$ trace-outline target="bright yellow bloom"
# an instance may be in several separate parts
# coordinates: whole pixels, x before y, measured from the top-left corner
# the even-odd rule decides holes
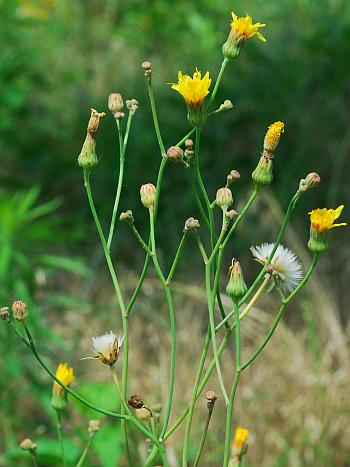
[[[279,142],[281,134],[282,133],[284,133],[284,123],[280,121],[277,121],[270,125],[265,136],[264,143],[264,148],[269,151],[273,151],[277,146]]]
[[[209,76],[209,72],[206,72],[202,79],[201,73],[197,68],[193,75],[193,79],[188,75],[183,75],[181,71],[178,72],[178,84],[174,83],[171,87],[175,90],[179,92],[184,98],[188,106],[192,106],[199,105],[203,103],[204,99],[208,94],[212,79]]]
[[[344,226],[348,224],[345,223],[334,224],[334,221],[339,218],[344,207],[344,205],[340,205],[337,209],[325,209],[327,208],[313,210],[309,213],[310,217],[311,227],[315,230],[319,232],[325,232],[335,227]]]
[[[67,363],[60,363],[56,371],[56,376],[61,382],[67,386],[69,386],[75,378],[73,368],[70,368]],[[65,390],[55,381],[54,382],[54,392],[62,394],[64,394]]]
[[[236,430],[233,441],[233,449],[236,455],[241,453],[242,450],[245,446],[249,436],[249,432],[247,429],[240,427],[239,426]]]
[[[231,27],[235,34],[237,36],[244,40],[248,39],[256,35],[261,41],[266,42],[266,40],[258,30],[258,29],[266,26],[266,24],[258,23],[253,24],[251,16],[247,15],[244,17],[239,17],[232,11],[232,17],[233,19],[231,23]]]

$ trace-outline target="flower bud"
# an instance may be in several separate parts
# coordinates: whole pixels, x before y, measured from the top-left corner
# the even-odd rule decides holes
[[[142,399],[137,395],[132,395],[128,401],[128,404],[132,407],[136,409],[139,409],[143,407],[144,405],[144,403]]]
[[[219,110],[220,111],[224,111],[231,110],[233,107],[233,102],[232,104],[231,100],[226,100],[220,105]]]
[[[139,102],[136,99],[126,100],[126,105],[128,109],[129,110],[131,115],[134,115],[136,112],[139,106]]]
[[[123,222],[124,221],[126,221],[130,223],[134,223],[134,221],[133,212],[130,210],[125,211],[127,212],[122,212],[120,215],[119,220]]]
[[[232,210],[225,212],[225,220],[226,218],[227,222],[231,222],[234,218],[235,217],[237,216],[237,211],[233,210]]]
[[[9,307],[2,307],[0,310],[0,318],[4,320],[8,320],[9,318]]]
[[[121,112],[124,107],[124,102],[121,94],[119,93],[110,93],[108,99],[108,108],[114,116],[117,112]]]
[[[188,149],[192,149],[192,148],[194,144],[193,140],[192,139],[188,139],[186,140],[185,141],[185,147]]]
[[[246,444],[249,436],[249,432],[248,430],[244,428],[238,427],[235,432],[235,433],[233,441],[233,453],[232,451],[233,456],[238,458],[239,460],[246,451]]]
[[[149,209],[153,208],[156,196],[156,188],[153,184],[149,183],[148,184],[142,185],[140,189],[140,191],[141,201],[144,206]]]
[[[135,414],[138,419],[144,421],[149,421],[152,415],[151,410],[145,407],[143,407],[141,408],[135,409]]]
[[[240,264],[237,260],[233,260],[229,272],[230,277],[226,289],[227,294],[231,296],[232,299],[237,300],[239,299],[246,293],[247,289]]]
[[[171,146],[167,151],[167,155],[168,159],[175,163],[178,163],[182,161],[184,156],[184,152],[183,151],[180,147],[176,146]]]
[[[236,170],[232,170],[228,176],[227,177],[227,185],[229,185],[233,183],[235,181],[239,179],[240,179],[240,173]]]
[[[200,228],[200,224],[198,220],[193,218],[194,217],[191,217],[187,219],[185,223],[184,232],[187,232],[191,230],[195,230]]]
[[[16,300],[18,301],[13,302],[12,307],[13,316],[16,320],[20,321],[24,321],[27,318],[28,314],[28,310],[27,305],[24,301],[20,300]]]
[[[152,63],[148,61],[146,61],[142,63],[142,67],[144,71],[145,76],[150,78],[152,75],[153,71],[152,67]]]
[[[233,202],[233,198],[232,193],[230,189],[226,187],[219,189],[216,194],[216,202],[218,206],[224,209],[227,209]]]
[[[214,391],[208,390],[205,394],[205,398],[209,401],[214,402],[217,400],[217,395]]]
[[[96,433],[100,430],[100,426],[101,426],[100,420],[89,420],[88,425],[88,434],[91,435],[95,434]]]
[[[321,178],[320,177],[317,173],[313,172],[307,175],[305,179],[301,179],[299,186],[299,190],[304,192],[311,188],[316,186],[321,182]]]
[[[252,178],[254,182],[257,186],[263,186],[267,185],[271,183],[273,179],[273,164],[271,154],[265,152],[260,158],[259,162],[256,168],[252,174]]]
[[[88,169],[93,167],[97,165],[98,159],[95,150],[96,145],[94,137],[88,132],[85,139],[82,149],[78,157],[78,165],[83,168]]]
[[[19,446],[20,446],[21,449],[27,451],[35,452],[38,445],[31,440],[32,439],[26,438],[24,439],[23,439]]]

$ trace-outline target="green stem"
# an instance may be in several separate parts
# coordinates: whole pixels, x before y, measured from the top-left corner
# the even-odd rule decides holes
[[[144,241],[138,231],[133,222],[128,222],[128,224],[130,227],[137,240],[140,244],[143,249],[145,250],[148,255],[151,255],[152,253],[150,249],[146,243]]]
[[[187,467],[188,455],[189,439],[195,405],[197,399],[197,395],[201,377],[205,362],[209,347],[210,341],[210,329],[208,326],[208,330],[201,357],[198,366],[194,384],[190,403],[188,407],[188,416],[185,431],[183,443],[183,456],[182,463],[183,467]],[[166,434],[166,438],[175,430],[178,425]]]
[[[220,84],[224,73],[229,61],[227,58],[224,58],[223,62],[222,62],[221,66],[215,85],[208,103],[206,111],[209,112],[210,109],[213,103],[215,98]]]
[[[212,403],[208,405],[208,412],[204,428],[202,435],[197,452],[193,466],[193,467],[197,467],[199,463],[200,458],[203,451],[204,446],[206,439],[207,434],[211,418],[214,406],[214,404]]]
[[[107,243],[107,247],[109,251],[111,246],[115,225],[116,217],[120,200],[124,174],[124,167],[126,147],[128,139],[132,117],[131,111],[129,112],[126,131],[125,136],[124,145],[123,143],[123,139],[120,120],[116,119],[118,130],[120,161],[119,174],[116,195],[112,215],[108,238]]]
[[[191,168],[190,167],[186,169],[186,171],[188,175],[192,191],[194,197],[201,215],[203,220],[207,226],[209,228],[211,227],[210,226],[208,218],[205,212],[201,201],[199,197],[195,183],[191,172]]]
[[[84,463],[87,456],[89,450],[91,446],[93,438],[95,434],[96,433],[91,433],[93,434],[89,434],[87,442],[85,447],[76,465],[76,467],[82,467]]]
[[[129,341],[128,322],[128,317],[125,313],[122,317],[123,336],[124,336],[123,342],[122,363],[122,373],[121,390],[124,402],[126,400],[127,388],[128,366]],[[124,444],[128,465],[132,467],[134,465],[132,459],[129,443],[128,435],[127,430],[128,429],[125,420],[121,420],[121,427],[122,437]],[[125,413],[124,404],[121,407],[121,414]]]
[[[31,452],[30,450],[30,454],[32,459],[32,463],[34,467],[39,467],[39,464],[38,463],[36,451],[32,450]]]
[[[309,269],[307,273],[301,282],[298,286],[284,301],[281,305],[279,309],[278,313],[272,326],[268,334],[263,342],[257,350],[242,366],[242,371],[246,369],[259,355],[267,344],[272,336],[278,324],[284,313],[285,309],[287,305],[292,299],[305,285],[308,281],[314,271],[316,267],[319,255],[315,254]]]
[[[180,146],[188,139],[192,136],[195,131],[195,128],[191,128],[193,129],[185,135],[176,145],[176,146]]]
[[[169,310],[170,329],[171,335],[171,348],[170,369],[169,384],[168,399],[164,422],[160,436],[160,442],[162,442],[169,422],[172,404],[175,378],[175,367],[176,345],[176,331],[175,312],[171,292],[159,264],[156,249],[155,233],[154,222],[154,213],[152,208],[149,209],[150,223],[150,228],[151,246],[153,255],[152,258],[155,268],[160,280],[162,283]]]
[[[198,245],[198,247],[202,256],[205,265],[206,264],[208,263],[208,257],[205,250],[203,245],[199,234],[196,229],[193,232]]]
[[[178,263],[181,255],[185,240],[187,237],[186,232],[184,232],[184,233],[179,244],[175,257],[168,276],[166,280],[166,283],[169,285],[173,277]]]
[[[232,433],[232,417],[235,397],[236,393],[241,372],[241,354],[240,331],[240,324],[238,303],[236,300],[234,303],[235,317],[235,331],[236,353],[236,365],[233,384],[230,395],[229,403],[227,408],[226,421],[226,432],[225,439],[224,456],[223,467],[228,467],[229,460],[230,456],[230,452]]]
[[[61,415],[60,411],[56,410],[55,409],[56,415],[56,425],[57,433],[59,441],[61,453],[62,463],[63,466],[66,467],[67,463],[66,463],[64,447],[64,443],[62,427],[61,420]]]
[[[148,77],[147,80],[147,85],[149,97],[152,113],[153,120],[155,132],[162,156],[166,156],[166,151],[163,142],[160,130],[157,112],[155,102],[153,90],[152,86],[152,82],[150,77]]]

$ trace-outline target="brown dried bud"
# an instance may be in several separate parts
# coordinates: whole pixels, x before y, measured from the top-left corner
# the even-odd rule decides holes
[[[0,318],[4,320],[8,320],[9,318],[9,307],[2,307],[0,310]]]
[[[128,404],[134,408],[137,409],[141,409],[144,405],[144,403],[142,399],[137,395],[132,395],[128,401]]]
[[[31,440],[32,439],[26,438],[19,444],[20,448],[26,451],[35,451],[38,445]]]
[[[191,230],[195,230],[200,228],[200,224],[198,220],[193,218],[194,217],[191,217],[187,219],[185,223],[184,232],[187,232]]]
[[[185,142],[186,149],[187,148],[189,149],[193,147],[194,143],[192,139],[187,139]]]
[[[175,163],[178,163],[182,161],[184,156],[184,152],[183,151],[180,147],[176,146],[171,146],[167,151],[167,155],[168,159]]]
[[[214,402],[217,400],[217,395],[214,391],[208,390],[205,394],[205,398],[209,401]]]
[[[152,63],[148,61],[146,61],[142,63],[142,67],[144,71],[145,76],[147,77],[151,77],[152,75],[153,70],[152,67]]]
[[[104,111],[100,113],[96,111],[96,110],[92,108],[91,111],[91,115],[88,124],[87,131],[90,135],[94,136],[99,126],[100,121],[105,115]]]
[[[111,93],[108,98],[108,107],[111,112],[115,117],[117,113],[121,113],[121,112],[124,107],[124,102],[121,94],[119,93]]]
[[[126,105],[132,115],[134,115],[136,112],[139,106],[139,102],[136,99],[126,100]]]
[[[123,222],[124,221],[126,221],[132,223],[134,222],[133,212],[130,210],[125,211],[127,212],[122,212],[120,215],[119,220]]]
[[[20,300],[16,300],[12,305],[12,307],[13,317],[19,321],[23,321],[27,318],[28,314],[28,310],[27,305],[24,301]]]
[[[153,184],[149,183],[148,184],[142,185],[140,189],[141,202],[147,209],[153,208],[156,196],[156,188]]]
[[[230,189],[226,187],[222,188],[221,188],[217,191],[216,198],[216,202],[219,207],[224,208],[228,208],[233,202],[233,198],[232,193]]]
[[[93,434],[97,433],[100,429],[101,424],[100,421],[101,420],[89,420],[88,425],[88,434],[92,435]]]
[[[236,170],[232,170],[228,176],[227,177],[227,184],[229,185],[240,178],[240,173]]]

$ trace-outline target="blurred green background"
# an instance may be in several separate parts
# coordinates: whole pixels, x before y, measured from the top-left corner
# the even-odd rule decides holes
[[[228,34],[231,9],[242,15],[247,12],[256,20],[267,24],[263,31],[267,44],[251,38],[245,45],[239,58],[230,64],[217,96],[217,105],[229,98],[234,104],[234,110],[213,117],[203,132],[203,176],[212,198],[232,168],[239,170],[242,175],[235,194],[241,203],[249,191],[251,173],[257,163],[267,125],[276,120],[285,121],[286,128],[276,155],[273,193],[247,226],[246,234],[251,242],[262,241],[261,232],[267,235],[271,212],[286,207],[300,180],[310,171],[319,172],[322,185],[305,196],[293,220],[294,232],[302,246],[307,241],[309,221],[305,213],[316,207],[346,205],[343,218],[349,218],[350,88],[350,4],[348,0],[257,0],[228,2],[224,0],[103,0],[0,0],[0,107],[0,158],[0,296],[4,305],[19,297],[31,303],[37,335],[45,334],[48,324],[52,325],[52,340],[42,345],[50,354],[68,355],[74,345],[62,342],[61,316],[69,310],[82,310],[88,317],[95,309],[97,275],[104,266],[95,230],[92,224],[77,160],[84,138],[91,107],[107,112],[97,136],[97,151],[101,161],[93,173],[93,186],[103,225],[108,223],[114,200],[118,160],[116,127],[106,105],[109,92],[121,92],[125,98],[135,98],[141,103],[134,120],[126,158],[126,175],[120,208],[133,210],[141,231],[147,233],[147,220],[139,200],[139,186],[147,182],[155,183],[160,157],[154,133],[141,62],[152,60],[154,73],[153,81],[162,132],[166,146],[174,145],[189,130],[184,102],[167,84],[176,80],[178,69],[191,74],[196,67],[216,77],[222,60],[221,47]],[[175,251],[185,218],[198,215],[183,168],[171,165],[167,170],[160,206],[158,234],[160,251]],[[27,355],[19,364],[15,349],[2,363],[4,403],[3,429],[6,448],[13,448],[17,441],[14,433],[22,418],[13,424],[8,419],[19,398],[35,393],[51,413],[38,381]],[[348,234],[335,231],[331,253],[322,265],[322,272],[343,326],[347,325],[348,284],[350,264]],[[143,258],[126,228],[118,228],[119,241],[112,253],[127,273],[139,270]],[[322,455],[316,463],[293,464],[288,460],[276,465],[346,465],[343,460],[323,464]],[[1,335],[4,350],[17,341],[2,328]],[[25,370],[29,388],[14,391]],[[243,237],[235,247],[240,251],[247,247],[247,239]],[[99,301],[110,311],[112,307],[105,296]],[[184,264],[181,268],[185,278],[192,277]],[[200,265],[198,257],[192,268]]]

